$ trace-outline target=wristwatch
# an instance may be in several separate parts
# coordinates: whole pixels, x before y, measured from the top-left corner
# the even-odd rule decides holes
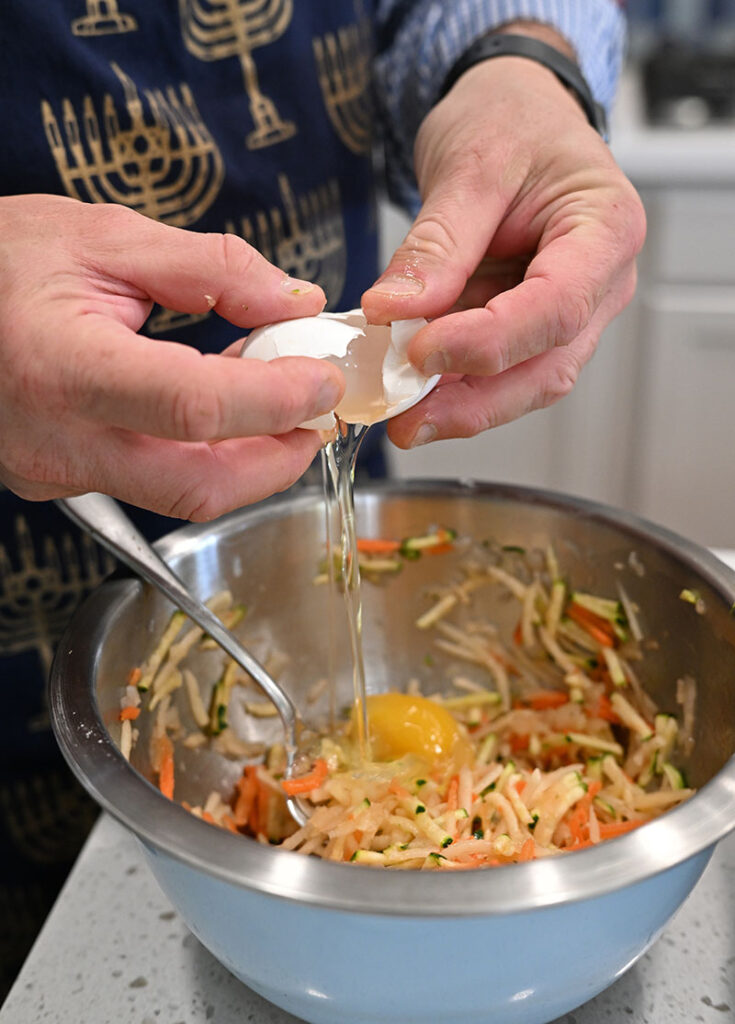
[[[608,130],[605,108],[595,100],[590,88],[578,65],[552,46],[528,36],[507,33],[495,33],[476,40],[451,68],[443,83],[439,98],[443,98],[461,75],[475,65],[495,57],[514,56],[526,58],[541,64],[551,70],[567,89],[574,93],[592,126],[606,139]]]

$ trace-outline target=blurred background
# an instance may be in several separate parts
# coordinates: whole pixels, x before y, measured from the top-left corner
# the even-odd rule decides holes
[[[443,476],[509,481],[563,491],[622,506],[709,546],[735,547],[735,0],[628,0],[629,41],[625,68],[612,117],[610,145],[617,161],[639,191],[648,215],[648,239],[639,261],[638,294],[629,308],[610,326],[572,394],[559,404],[468,441],[442,442],[403,454],[390,446],[391,471],[398,477]],[[409,222],[387,204],[382,209],[384,260],[401,240]]]

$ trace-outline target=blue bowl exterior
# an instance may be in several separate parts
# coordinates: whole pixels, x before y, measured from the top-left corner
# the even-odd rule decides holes
[[[614,982],[646,951],[697,883],[715,847],[711,847],[668,870],[603,896],[514,914],[428,917],[362,914],[301,904],[231,884],[180,862],[159,849],[144,843],[145,854],[158,883],[202,944],[238,978],[269,1001],[312,1024],[426,1024],[485,1024],[492,1019],[508,1024],[544,1024],[587,1001]]]

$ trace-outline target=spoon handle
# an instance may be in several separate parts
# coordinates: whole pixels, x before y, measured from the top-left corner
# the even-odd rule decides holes
[[[243,647],[209,608],[191,594],[183,583],[136,528],[115,500],[101,493],[88,493],[83,495],[57,500],[57,504],[67,516],[122,562],[162,592],[193,621],[203,629],[258,683],[277,709],[286,733],[286,747],[291,761],[296,745],[296,728],[297,712],[291,700],[254,656]]]

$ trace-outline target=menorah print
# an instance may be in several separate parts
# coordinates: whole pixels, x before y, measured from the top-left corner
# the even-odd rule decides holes
[[[202,321],[210,316],[211,310],[200,313],[186,313],[159,306],[155,306],[145,325],[144,334],[153,335],[165,334],[171,331],[187,327]]]
[[[240,61],[250,111],[255,127],[246,137],[246,146],[250,149],[264,148],[293,137],[297,129],[294,123],[281,118],[273,101],[261,91],[252,51],[273,42],[281,36],[291,21],[293,10],[293,0],[179,0],[182,33],[186,47],[195,56],[204,61],[214,61],[235,57]]]
[[[355,154],[364,155],[370,151],[372,128],[372,110],[370,92],[372,41],[370,25],[367,19],[362,18],[357,23],[313,39],[313,47],[323,99],[332,125],[343,143]]]
[[[119,12],[117,0],[86,0],[87,14],[73,20],[71,24],[71,30],[73,34],[82,37],[88,37],[124,33],[137,30],[138,26],[136,19],[131,15]]]
[[[337,309],[344,285],[346,270],[346,243],[339,185],[336,179],[332,179],[322,186],[296,197],[286,174],[279,174],[278,181],[283,206],[259,211],[252,217],[242,217],[239,233],[232,222],[228,222],[225,230],[240,234],[269,260],[291,276],[310,281],[321,286],[328,298],[328,308]]]
[[[63,99],[61,126],[49,101],[42,101],[41,112],[48,142],[67,195],[84,201],[121,203],[149,217],[177,226],[186,226],[198,220],[215,199],[224,178],[224,164],[220,152],[202,120],[188,85],[144,91],[145,106],[134,83],[114,62],[111,67],[123,86],[128,127],[122,127],[112,96],[106,93],[102,103],[104,134],[92,100],[89,94],[83,99],[81,125],[70,99]]]
[[[23,516],[18,516],[15,525],[16,548],[12,552],[0,544],[0,653],[11,654],[36,649],[44,662],[67,623],[71,613],[84,595],[101,581],[114,567],[114,560],[95,545],[87,535],[80,535],[76,545],[69,532],[59,538],[43,537],[42,557],[37,561],[28,523]]]

